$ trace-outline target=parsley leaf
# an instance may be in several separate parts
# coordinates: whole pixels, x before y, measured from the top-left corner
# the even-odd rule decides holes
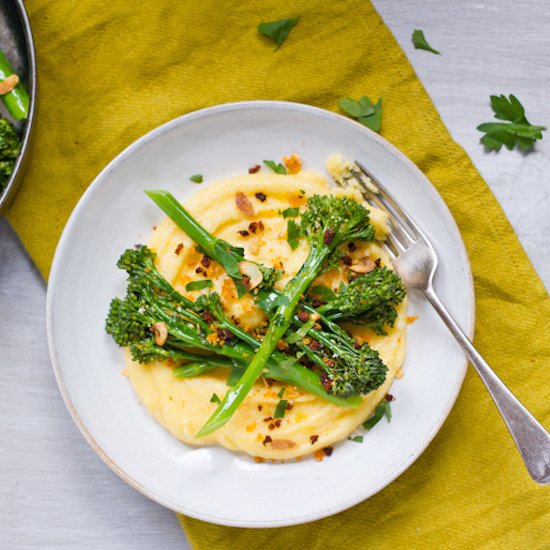
[[[272,160],[264,160],[263,163],[270,168],[276,173],[282,175],[286,175],[287,171],[284,165],[280,163],[278,164],[276,163]]]
[[[310,293],[315,295],[319,297],[323,301],[328,302],[335,298],[335,293],[329,288],[325,286],[321,285],[316,285],[318,286],[311,287],[309,290]]]
[[[342,110],[354,118],[358,118],[371,115],[375,112],[371,102],[366,96],[362,96],[359,100],[356,101],[348,97],[344,97],[339,101],[339,105]]]
[[[287,400],[280,400],[278,404],[277,405],[273,418],[282,418],[284,417],[287,405]]]
[[[207,288],[213,288],[213,284],[211,280],[209,279],[205,279],[203,280],[193,281],[186,284],[186,288],[185,286],[186,291],[190,291],[201,290]]]
[[[385,415],[390,423],[392,415],[391,412],[391,406],[389,401],[385,397],[382,401],[375,409],[373,416],[363,423],[363,428],[368,430],[372,429]]]
[[[295,217],[299,216],[300,212],[299,206],[294,208],[290,207],[282,211],[283,218],[294,217]]]
[[[293,18],[288,18],[270,22],[264,22],[258,25],[257,29],[260,33],[274,41],[277,45],[275,52],[280,48],[285,41],[291,31],[300,19],[300,16]]]
[[[363,443],[363,439],[364,439],[362,435],[357,435],[359,436],[356,436],[348,438],[348,439],[357,443]]]
[[[489,150],[494,150],[499,151],[503,144],[510,150],[517,146],[525,152],[529,151],[537,140],[542,138],[542,131],[546,130],[546,127],[531,125],[526,118],[524,108],[520,102],[514,95],[510,94],[508,99],[505,95],[495,96],[490,96],[491,105],[497,119],[509,122],[489,122],[481,124],[477,127],[478,130],[485,133],[480,140]]]
[[[287,240],[292,250],[294,250],[298,247],[299,243],[300,231],[300,226],[296,224],[296,222],[292,219],[288,219],[287,224]]]
[[[348,97],[342,98],[339,102],[340,108],[347,114],[365,126],[376,132],[379,132],[381,128],[382,106],[382,98],[379,98],[376,104],[373,104],[367,96],[362,96],[358,101],[354,100]]]
[[[216,393],[213,393],[210,400],[211,403],[217,403],[217,404],[221,403],[221,401],[219,397],[218,397]]]
[[[412,41],[415,49],[420,49],[432,52],[432,53],[440,55],[440,52],[431,47],[427,41],[422,30],[414,30],[412,36]]]
[[[288,297],[280,294],[276,291],[266,291],[265,289],[261,289],[256,296],[256,302],[259,307],[264,311],[269,314],[280,305],[285,305],[289,303]]]
[[[197,183],[199,184],[203,182],[203,177],[201,174],[197,174],[195,175],[194,175],[189,178],[192,182]]]

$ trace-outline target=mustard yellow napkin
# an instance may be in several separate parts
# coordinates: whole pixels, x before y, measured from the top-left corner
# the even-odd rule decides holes
[[[459,225],[469,253],[475,280],[477,300],[476,344],[501,377],[544,424],[550,424],[548,373],[550,362],[550,300],[498,204],[462,149],[452,140],[402,51],[371,5],[365,1],[317,2],[313,0],[235,2],[206,0],[169,1],[29,0],[27,4],[36,39],[39,69],[39,96],[35,146],[29,171],[8,217],[43,274],[47,277],[55,246],[68,216],[86,187],[112,157],[148,130],[183,113],[211,105],[239,100],[268,99],[298,101],[337,111],[337,100],[344,95],[384,97],[382,135],[407,154],[439,189]],[[477,376],[470,371],[456,405],[434,442],[408,471],[380,493],[356,507],[331,518],[292,528],[253,530],[221,527],[182,517],[181,522],[194,549],[317,548],[548,548],[550,528],[548,489],[535,485],[529,478],[502,422]],[[257,23],[300,14],[301,20],[279,52],[256,32]]]

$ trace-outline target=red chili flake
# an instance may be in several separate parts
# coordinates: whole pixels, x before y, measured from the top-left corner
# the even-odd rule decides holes
[[[354,340],[353,347],[356,349],[361,349],[362,345],[358,340]]]
[[[312,445],[318,441],[319,436],[317,435],[311,435],[313,436],[309,436],[311,437],[309,438]]]
[[[266,200],[267,196],[262,192],[257,192],[256,194],[255,192],[255,197],[262,202],[263,202]]]
[[[332,384],[330,380],[326,374],[322,373],[320,375],[320,379],[321,383],[326,391],[329,392],[332,388]]]
[[[275,424],[274,423],[270,423],[268,426],[269,431],[270,430],[273,430],[275,428]]]
[[[214,316],[211,311],[205,311],[203,312],[202,312],[201,316],[204,321],[208,323],[212,323],[214,320]]]
[[[293,403],[289,401],[286,406],[286,410],[289,411],[293,408]]]
[[[198,266],[195,270],[196,273],[202,273],[204,270],[203,271],[202,267]]]
[[[261,412],[263,407],[260,403],[257,407],[258,411],[259,411]]]
[[[356,250],[357,248],[354,242],[349,242],[347,246],[349,251],[352,252]]]
[[[320,342],[314,339],[313,338],[309,344],[308,343],[308,348],[313,351],[317,351],[321,349],[321,345]]]
[[[263,443],[264,447],[267,444],[272,442],[272,438],[268,435],[266,435],[262,443]]]
[[[179,254],[183,248],[183,243],[179,243],[174,251],[176,255],[180,255]]]
[[[211,265],[211,261],[209,257],[205,255],[203,255],[200,262],[202,266],[206,267],[206,268],[210,266]]]
[[[385,399],[386,397],[386,400],[390,402],[395,400],[395,397],[391,394],[387,393],[389,394],[386,394]]]
[[[316,298],[313,298],[312,301],[312,306],[315,308],[319,307],[325,303],[320,300]]]
[[[260,220],[256,223],[258,223],[258,229],[259,231],[263,231],[264,229],[264,225],[262,221]]]
[[[242,281],[243,283],[247,288],[250,287],[250,278],[248,275],[244,275],[243,273],[242,277]]]
[[[304,323],[308,321],[310,317],[310,314],[307,312],[303,310],[299,310],[297,314],[299,320]]]
[[[246,237],[249,236],[249,232],[246,230],[239,230],[238,232],[242,237]]]
[[[248,173],[252,174],[258,172],[260,170],[261,166],[259,165],[254,165],[248,169]]]
[[[269,378],[265,378],[266,384],[267,382],[268,387],[271,387],[272,386],[274,382],[273,379]]]
[[[259,225],[255,222],[251,222],[248,228],[251,233],[256,233],[258,226]]]
[[[232,340],[233,339],[233,335],[228,329],[222,328],[218,328],[217,333],[219,339],[228,342]]]
[[[350,256],[346,255],[344,255],[342,259],[343,263],[347,266],[351,266],[352,264],[352,259]]]
[[[333,448],[331,447],[324,447],[323,450],[326,456],[329,457],[331,456],[333,452]]]
[[[379,258],[377,259],[376,259],[374,263],[375,263],[376,267],[380,267],[381,261],[381,259]]]
[[[334,239],[335,233],[334,229],[330,228],[329,228],[324,232],[323,237],[323,241],[325,245],[330,245]]]
[[[153,228],[151,229],[156,230],[157,228],[157,226],[155,225],[151,227]]]
[[[270,422],[274,419],[273,418],[272,416],[267,416],[269,417],[266,417],[262,420],[265,422]]]
[[[282,420],[283,419],[277,419],[274,424],[276,428],[280,427]]]

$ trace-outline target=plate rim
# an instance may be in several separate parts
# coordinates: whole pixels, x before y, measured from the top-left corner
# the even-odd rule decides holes
[[[475,327],[475,293],[470,262],[462,236],[453,215],[437,189],[426,176],[404,153],[383,137],[362,125],[337,113],[303,103],[273,100],[253,100],[220,104],[190,112],[170,120],[154,128],[124,148],[99,172],[84,192],[67,220],[55,250],[48,283],[46,302],[46,320],[49,354],[56,381],[65,404],[83,437],[97,454],[112,471],[137,491],[159,504],[175,512],[200,520],[226,526],[248,528],[265,528],[291,526],[323,519],[348,509],[370,498],[386,487],[409,468],[427,448],[443,425],[454,405],[462,387],[469,363],[464,355],[461,375],[451,397],[436,424],[416,451],[387,476],[376,484],[375,488],[359,494],[343,503],[327,506],[324,510],[296,517],[291,520],[249,521],[239,521],[190,511],[158,495],[127,474],[108,454],[89,432],[67,390],[57,352],[53,316],[56,282],[60,266],[59,259],[77,220],[91,198],[98,181],[124,160],[126,156],[163,133],[194,119],[228,111],[269,108],[312,113],[330,119],[338,119],[356,127],[406,164],[409,169],[426,182],[438,206],[445,213],[458,239],[460,256],[465,268],[468,287],[470,315],[465,333],[472,341]]]
[[[12,0],[20,22],[27,52],[27,61],[28,65],[27,69],[28,79],[27,86],[29,97],[29,111],[27,119],[24,122],[24,127],[21,140],[21,150],[16,160],[13,171],[4,190],[0,192],[0,217],[4,215],[15,198],[21,182],[30,157],[29,152],[32,147],[36,114],[37,88],[37,71],[36,54],[33,34],[26,8],[22,0]]]

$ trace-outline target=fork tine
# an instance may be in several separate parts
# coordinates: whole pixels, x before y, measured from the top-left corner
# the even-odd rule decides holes
[[[384,243],[391,253],[396,257],[398,256],[400,252],[404,251],[406,249],[404,245],[397,239],[393,233],[393,229],[388,234],[385,239]]]
[[[403,250],[406,245],[413,243],[415,239],[409,233],[404,225],[395,216],[391,208],[372,191],[369,189],[361,178],[361,174],[350,169],[350,172],[357,183],[361,186],[363,198],[372,206],[384,211],[388,214],[389,223],[391,227],[391,233],[396,237]]]
[[[418,239],[423,233],[412,219],[372,173],[360,163],[358,161],[354,161],[358,168],[369,178],[370,178],[378,189],[377,197],[380,202],[384,205],[385,209],[393,213],[395,218],[398,218],[404,228],[409,230],[414,239]]]

